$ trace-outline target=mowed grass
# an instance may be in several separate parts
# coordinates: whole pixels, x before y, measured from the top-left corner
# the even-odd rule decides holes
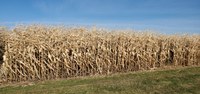
[[[151,72],[148,71],[117,74],[112,75],[108,76],[102,76],[82,77],[69,79],[61,80],[54,80],[42,82],[34,83],[36,84],[26,86],[22,85],[18,86],[12,85],[14,86],[1,87],[0,90],[0,94],[135,94],[133,93],[140,94],[146,93],[165,94],[200,94],[200,67],[192,67],[188,68],[181,68],[174,70],[151,71]]]

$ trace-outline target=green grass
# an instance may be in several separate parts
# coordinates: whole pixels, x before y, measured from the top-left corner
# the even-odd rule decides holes
[[[140,93],[141,94],[145,93],[166,94],[200,94],[200,67],[194,67],[192,68],[184,68],[173,70],[156,71],[150,72],[137,72],[133,73],[115,74],[111,76],[107,76],[87,77],[77,78],[64,80],[48,81],[36,83],[34,85],[26,86],[9,86],[0,88],[0,94],[132,94],[136,93],[136,94]]]

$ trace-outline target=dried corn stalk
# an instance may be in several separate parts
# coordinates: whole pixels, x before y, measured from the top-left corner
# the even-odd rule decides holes
[[[9,82],[31,81],[36,80],[42,80],[71,77],[78,76],[83,76],[99,74],[106,74],[118,72],[122,72],[142,70],[147,70],[160,67],[169,66],[183,66],[200,65],[200,35],[183,35],[185,36],[179,35],[161,35],[153,33],[144,33],[132,31],[122,31],[108,32],[104,30],[96,29],[75,28],[55,27],[41,26],[37,25],[33,26],[23,27],[17,27],[7,35],[3,34],[0,34],[0,60],[1,66],[0,71],[0,81]]]

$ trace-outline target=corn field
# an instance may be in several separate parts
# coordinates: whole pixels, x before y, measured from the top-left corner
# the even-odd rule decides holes
[[[200,65],[200,35],[165,35],[156,33],[146,32],[139,32],[124,30],[107,31],[103,29],[73,28],[69,28],[64,27],[32,25],[33,26],[27,26],[15,27],[13,30],[2,32],[0,34],[0,82],[13,82],[30,81],[45,80],[61,78],[66,78],[79,76],[100,75],[104,75],[119,72],[125,72],[143,70],[149,70],[157,68],[161,68],[167,66],[196,66]]]

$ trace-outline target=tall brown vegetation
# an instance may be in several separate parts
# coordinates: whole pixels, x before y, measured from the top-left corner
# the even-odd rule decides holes
[[[124,72],[142,70],[148,70],[150,69],[168,66],[187,66],[200,65],[200,35],[164,35],[155,33],[127,31],[109,31],[98,29],[73,28],[55,27],[41,26],[37,25],[35,26],[21,27],[17,27],[13,30],[1,35],[0,48],[0,60],[3,56],[3,62],[1,59],[0,62],[3,63],[0,68],[0,82],[13,82],[40,80],[44,80],[60,78],[65,78],[79,76],[83,76],[101,74],[108,74],[118,72]]]

